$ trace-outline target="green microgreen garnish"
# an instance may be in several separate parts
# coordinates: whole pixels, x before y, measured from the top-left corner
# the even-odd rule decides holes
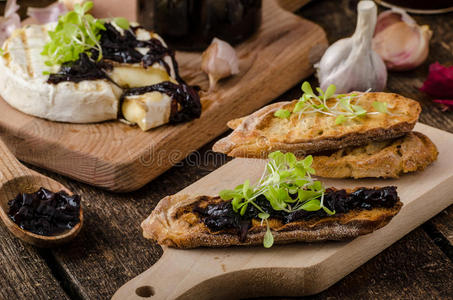
[[[291,115],[291,112],[289,110],[283,109],[281,109],[277,111],[274,114],[274,116],[284,119],[287,118]]]
[[[5,52],[5,50],[1,48],[0,49],[0,56],[3,56]]]
[[[275,112],[274,116],[281,118],[289,118],[292,113],[298,113],[300,118],[303,114],[316,113],[320,113],[336,117],[335,122],[336,125],[340,125],[349,120],[360,117],[373,114],[384,113],[390,114],[387,109],[387,103],[374,101],[373,104],[374,112],[369,112],[359,105],[359,93],[343,94],[335,94],[336,89],[335,85],[329,85],[325,92],[319,87],[315,89],[319,94],[315,94],[311,86],[308,82],[304,82],[301,87],[303,94],[296,104],[292,112],[285,109],[281,109]],[[336,101],[326,101],[331,98],[335,98]]]
[[[102,49],[99,43],[101,38],[100,31],[106,30],[103,20],[96,19],[91,15],[86,13],[92,9],[93,5],[91,0],[80,5],[76,3],[74,10],[67,13],[59,18],[58,22],[54,30],[48,32],[50,40],[45,46],[41,54],[48,57],[48,60],[45,62],[47,66],[59,65],[66,62],[76,61],[81,53],[91,54],[87,51],[93,49],[97,51],[99,61],[102,57]]]
[[[130,25],[128,20],[126,18],[120,17],[116,17],[118,18],[114,18],[113,21],[116,25],[122,29],[126,30],[129,29]]]
[[[311,176],[316,171],[311,167],[313,160],[313,156],[308,156],[301,160],[297,160],[294,154],[277,151],[269,154],[269,161],[261,178],[255,185],[250,185],[250,181],[246,180],[243,184],[239,185],[233,190],[222,190],[219,194],[223,200],[231,200],[232,207],[235,212],[244,215],[251,204],[261,212],[258,215],[262,222],[266,223],[267,229],[263,240],[264,247],[268,248],[272,246],[273,242],[273,237],[270,229],[268,219],[271,215],[256,203],[257,197],[263,195],[270,203],[273,210],[280,211],[284,211],[289,213],[300,210],[315,211],[322,209],[329,215],[336,213],[323,205],[325,189],[320,181],[314,180]]]
[[[384,113],[388,113],[387,105],[388,105],[387,103],[379,102],[376,101],[372,103],[374,109],[379,112]]]

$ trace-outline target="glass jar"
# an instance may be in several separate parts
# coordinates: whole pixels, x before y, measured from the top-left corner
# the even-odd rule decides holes
[[[261,24],[262,6],[262,0],[156,0],[152,1],[146,0],[141,0],[139,20],[145,27],[151,28],[163,37],[166,42],[173,48],[183,50],[204,50],[211,42],[214,37],[224,40],[234,45],[243,41],[255,33]]]
[[[451,0],[400,0],[376,0],[376,2],[384,6],[389,7],[399,7],[409,12],[416,13],[427,14],[431,14],[448,12],[453,11],[453,1]]]

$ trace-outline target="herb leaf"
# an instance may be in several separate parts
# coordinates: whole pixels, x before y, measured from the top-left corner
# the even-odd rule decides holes
[[[332,84],[330,85],[329,85],[325,93],[324,94],[324,99],[326,100],[332,97],[333,96],[334,96],[336,90],[336,86]]]
[[[284,119],[289,118],[289,117],[291,114],[292,113],[288,110],[284,109],[280,109],[274,113],[274,116],[280,118]]]
[[[331,210],[323,205],[325,189],[320,181],[313,180],[311,176],[316,171],[312,168],[313,156],[308,156],[299,161],[293,153],[283,153],[278,150],[269,154],[269,160],[262,177],[257,183],[252,185],[248,179],[243,184],[239,185],[233,190],[224,190],[219,193],[220,197],[225,200],[232,199],[231,203],[234,211],[243,216],[251,205],[260,211],[257,216],[262,222],[266,222],[267,230],[263,242],[265,247],[270,247],[273,243],[272,233],[269,227],[268,219],[270,218],[270,214],[257,204],[256,199],[259,197],[263,197],[267,200],[274,211],[284,211],[290,213],[298,210],[317,211],[322,209],[328,214],[335,214]]]
[[[309,201],[302,205],[302,209],[308,211],[317,211],[321,209],[321,205],[319,200],[315,199],[314,199],[310,201]]]
[[[301,100],[298,101],[295,106],[293,110],[294,113],[297,113],[301,111],[305,108],[305,99]]]
[[[263,220],[265,220],[269,218],[271,216],[267,213],[259,213],[258,216],[260,218]]]
[[[351,106],[354,111],[354,115],[357,117],[366,115],[367,111],[362,107],[358,105],[351,105]]]
[[[315,95],[310,84],[306,81],[302,84],[302,91],[306,94],[310,96],[313,96],[314,98]]]
[[[266,248],[271,248],[274,242],[274,238],[271,231],[270,230],[267,219],[266,221],[267,225],[267,229],[265,234],[264,237],[263,242],[263,246]]]
[[[374,101],[372,104],[374,109],[379,112],[382,113],[388,113],[388,108],[387,110],[388,103],[384,102],[380,102]]]
[[[129,29],[130,25],[128,20],[126,18],[120,17],[116,17],[118,18],[114,18],[113,21],[117,26],[125,30]]]
[[[299,115],[313,113],[322,113],[331,116],[335,116],[335,125],[342,125],[347,120],[365,116],[370,113],[361,106],[357,104],[359,100],[357,99],[360,95],[359,93],[341,94],[335,94],[336,89],[335,85],[329,85],[325,92],[320,87],[316,88],[318,95],[315,94],[310,84],[306,81],[302,84],[301,88],[304,93],[300,98],[293,109],[292,113],[298,113]],[[374,102],[373,106],[378,113],[388,113],[387,108],[387,103]],[[274,116],[282,118],[290,118],[291,112],[286,111],[276,112]],[[375,114],[377,112],[371,112],[371,114]]]
[[[76,61],[82,53],[92,54],[88,51],[93,49],[97,51],[99,61],[102,57],[102,50],[99,43],[100,37],[100,31],[105,30],[104,21],[96,19],[87,13],[93,6],[93,2],[89,1],[82,4],[76,4],[74,10],[67,13],[59,18],[58,22],[54,30],[48,32],[50,40],[44,47],[40,55],[47,56],[46,65],[51,66],[60,65],[66,62]]]
[[[335,120],[335,124],[338,125],[344,123],[347,119],[344,115],[341,115],[337,116]]]

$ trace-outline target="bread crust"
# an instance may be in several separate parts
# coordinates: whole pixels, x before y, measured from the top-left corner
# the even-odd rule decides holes
[[[210,202],[221,201],[218,197],[212,197],[204,196],[192,197],[188,195],[174,195],[163,198],[149,217],[142,222],[143,234],[145,238],[152,239],[163,245],[185,249],[199,247],[216,247],[239,246],[261,245],[266,231],[266,225],[262,225],[254,220],[252,226],[249,230],[245,242],[241,242],[237,233],[228,231],[212,232],[190,209],[197,201],[206,201]],[[402,204],[399,200],[392,208],[374,208],[370,210],[353,210],[347,213],[334,215],[330,217],[305,221],[299,221],[283,224],[276,220],[270,220],[270,226],[272,230],[275,244],[282,244],[296,242],[310,242],[332,240],[349,240],[361,235],[370,233],[386,225],[401,210]]]
[[[311,113],[300,116],[296,113],[291,114],[290,119],[275,118],[274,113],[280,109],[286,109],[292,111],[297,101],[275,103],[267,106],[246,117],[230,121],[228,125],[235,129],[230,135],[220,140],[213,146],[213,150],[235,157],[264,158],[270,153],[277,150],[294,153],[299,156],[325,151],[330,151],[352,146],[361,146],[373,141],[379,141],[396,138],[404,135],[413,129],[421,111],[421,107],[416,101],[391,93],[364,93],[359,97],[360,105],[368,111],[374,111],[372,104],[375,101],[388,103],[388,107],[392,115],[382,114],[376,114],[352,120],[340,125],[335,125],[336,117],[318,113]]]
[[[421,133],[417,132],[410,132],[406,136],[393,140],[378,142],[373,142],[361,147],[351,147],[339,150],[329,155],[314,155],[312,167],[315,169],[317,176],[329,178],[364,178],[368,177],[397,178],[404,173],[419,171],[424,169],[437,159],[438,151],[436,147],[428,137]]]

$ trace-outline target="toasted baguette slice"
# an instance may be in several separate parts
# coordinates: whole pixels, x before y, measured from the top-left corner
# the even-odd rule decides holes
[[[336,150],[351,146],[359,146],[367,144],[371,141],[380,141],[399,137],[411,131],[415,124],[421,111],[421,107],[416,101],[391,93],[363,93],[359,99],[360,105],[369,112],[375,111],[372,105],[374,101],[388,103],[388,109],[391,114],[377,113],[353,119],[339,125],[334,124],[337,117],[319,113],[309,113],[300,115],[294,112],[288,119],[277,118],[273,114],[280,109],[286,109],[292,111],[297,101],[276,103],[269,105],[246,117],[228,122],[229,126],[234,128],[233,132],[228,136],[218,141],[213,147],[214,151],[220,152],[235,157],[243,157],[264,158],[270,153],[277,150],[296,153],[300,156],[318,152]],[[335,101],[333,98],[327,101]]]
[[[252,226],[248,230],[245,240],[241,241],[237,231],[227,229],[214,232],[211,231],[194,211],[195,206],[202,207],[224,201],[218,197],[201,196],[193,197],[186,195],[174,195],[163,198],[150,216],[142,222],[143,234],[145,238],[152,239],[163,245],[180,248],[211,247],[223,247],[237,245],[261,245],[267,228],[260,221],[253,219]],[[388,224],[401,208],[402,204],[399,200],[390,208],[379,207],[368,210],[355,209],[345,213],[338,213],[332,216],[295,221],[284,224],[278,219],[269,219],[269,224],[274,236],[274,243],[281,244],[295,242],[309,242],[331,240],[346,240],[370,233]]]
[[[421,133],[417,132],[411,132],[405,136],[397,139],[378,142],[373,142],[361,147],[350,147],[339,150],[329,155],[317,155],[313,156],[313,162],[312,166],[315,170],[317,176],[332,178],[364,178],[368,177],[397,178],[404,173],[419,171],[424,169],[437,159],[438,153],[437,149],[430,139]]]

